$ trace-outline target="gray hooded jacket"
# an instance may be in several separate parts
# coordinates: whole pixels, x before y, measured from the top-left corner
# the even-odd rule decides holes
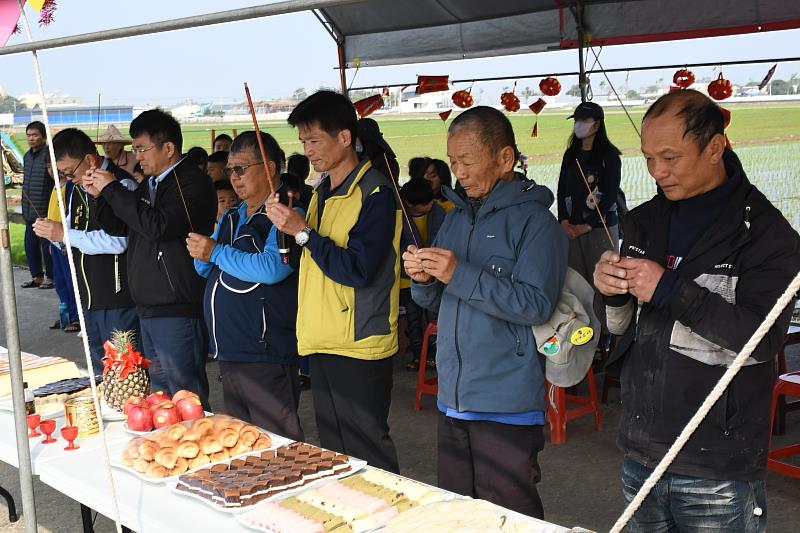
[[[553,201],[552,191],[529,180],[514,179],[510,181],[499,181],[476,211],[468,200],[448,189],[442,189],[455,206],[448,214],[432,246],[452,250],[459,261],[449,285],[437,281],[427,284],[412,283],[412,297],[420,306],[439,311],[437,353],[439,402],[460,412],[515,413],[546,409],[543,366],[539,358],[531,327],[543,323],[551,316],[563,286],[567,263],[567,238],[555,218],[548,210]]]

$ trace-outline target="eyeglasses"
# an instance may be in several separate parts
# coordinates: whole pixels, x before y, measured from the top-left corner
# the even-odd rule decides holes
[[[85,156],[75,167],[72,171],[68,172],[63,172],[59,170],[58,173],[59,178],[63,178],[73,180],[78,170],[81,166],[85,160]]]
[[[247,169],[253,166],[262,164],[262,160],[254,163],[246,165],[238,165],[231,167],[227,167],[223,169],[223,174],[226,179],[230,179],[234,172],[238,177],[242,177],[245,173]]]
[[[161,143],[156,143],[146,148],[142,147],[138,147],[132,146],[131,151],[135,154],[140,154],[148,151],[156,147],[161,145]]]

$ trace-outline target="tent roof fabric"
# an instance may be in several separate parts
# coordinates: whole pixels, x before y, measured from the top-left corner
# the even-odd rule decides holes
[[[372,0],[365,3],[332,7],[321,10],[321,14],[330,24],[343,47],[346,66],[352,69],[357,58],[362,66],[377,66],[507,55],[578,47],[578,30],[567,0]],[[593,45],[613,45],[800,28],[800,2],[780,0],[672,0],[665,4],[663,0],[583,0],[584,26]]]

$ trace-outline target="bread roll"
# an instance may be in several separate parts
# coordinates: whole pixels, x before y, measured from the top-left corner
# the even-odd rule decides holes
[[[252,448],[255,450],[264,450],[269,448],[272,446],[272,442],[270,436],[266,434],[262,433],[253,445]]]
[[[209,455],[222,451],[223,447],[217,436],[210,435],[203,438],[200,442],[200,448],[203,453]]]
[[[175,476],[180,475],[186,472],[189,468],[187,459],[183,458],[184,457],[179,457],[174,467],[169,472],[169,476]]]
[[[233,457],[245,453],[252,451],[252,447],[248,446],[241,442],[238,442],[234,447],[229,449],[230,456]]]
[[[165,435],[170,439],[178,441],[181,440],[187,431],[187,427],[180,423],[175,423],[168,427],[165,432]]]
[[[134,464],[136,460],[136,458],[131,455],[129,451],[129,450],[126,449],[122,454],[121,459],[122,464],[128,467],[133,467]]]
[[[176,463],[178,459],[178,455],[175,448],[169,447],[164,447],[155,453],[154,460],[169,470],[174,468]]]
[[[182,438],[182,441],[186,442],[187,441],[198,442],[205,436],[194,429],[189,429]]]
[[[210,455],[210,461],[213,462],[217,462],[226,460],[231,457],[230,456],[229,452],[225,449],[221,450],[221,451],[214,453]]]
[[[175,450],[180,458],[191,459],[196,458],[200,451],[199,443],[192,441],[182,441]]]
[[[211,461],[208,455],[203,453],[199,453],[195,458],[188,460],[188,465],[189,469],[194,469],[199,467],[210,463]]]
[[[169,473],[168,469],[156,462],[152,462],[147,468],[145,474],[149,477],[157,478],[161,478],[168,477]]]
[[[151,463],[151,462],[144,459],[140,457],[140,458],[135,461],[133,465],[134,470],[140,473],[145,473]]]
[[[192,424],[191,430],[197,433],[201,437],[205,435],[213,429],[214,423],[208,418],[203,417],[195,420]]]
[[[159,445],[152,441],[147,439],[143,440],[138,449],[139,454],[139,458],[140,458],[146,461],[153,461],[155,453],[159,450]]]
[[[126,450],[130,456],[134,458],[138,458],[139,453],[138,449],[144,439],[140,437],[130,440],[126,449]]]
[[[237,443],[239,439],[239,433],[235,430],[231,428],[226,427],[219,432],[218,437],[219,441],[222,443],[223,447],[228,448],[234,447]]]
[[[260,432],[255,426],[251,425],[245,425],[242,429],[240,433],[240,441],[244,443],[245,445],[252,446],[260,436]]]

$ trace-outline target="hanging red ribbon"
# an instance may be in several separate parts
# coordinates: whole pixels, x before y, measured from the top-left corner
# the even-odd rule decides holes
[[[449,75],[441,76],[418,75],[418,80],[416,88],[416,94],[424,94],[434,92],[444,91],[449,89]]]
[[[442,121],[447,121],[452,112],[452,109],[445,111],[439,113],[439,116]]]
[[[128,343],[124,353],[119,352],[110,341],[106,341],[103,345],[105,354],[102,360],[104,366],[103,373],[105,375],[112,369],[117,373],[120,379],[125,379],[132,372],[140,367],[145,369],[149,366],[150,361],[142,356],[141,352],[137,352],[132,344]]]
[[[529,108],[534,114],[538,115],[543,109],[546,105],[546,101],[544,99],[540,98],[539,99],[529,106]]]
[[[380,94],[376,94],[360,100],[353,104],[360,118],[363,118],[368,116],[379,109],[383,107],[384,103],[383,98]]]

